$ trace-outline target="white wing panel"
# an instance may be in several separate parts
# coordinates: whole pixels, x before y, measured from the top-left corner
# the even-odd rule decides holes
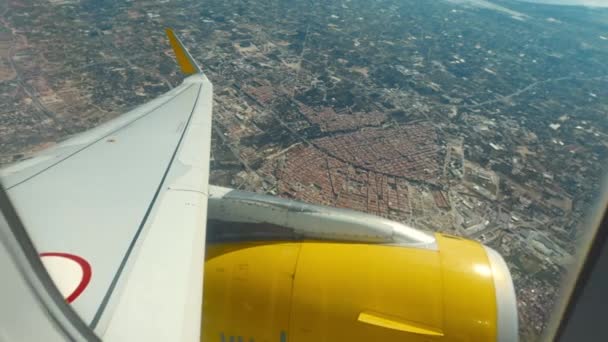
[[[197,263],[196,272],[187,276],[169,270],[184,271],[178,267],[164,270],[165,276],[184,282],[175,285],[176,289],[197,288],[183,292],[185,296],[195,292],[200,298],[202,290],[202,275],[211,117],[211,84],[203,74],[188,77],[181,86],[153,101],[102,126],[66,141],[30,160],[2,171],[3,181],[38,251],[42,253],[63,253],[76,256],[90,264],[90,280],[71,304],[82,318],[94,328],[101,323],[98,333],[107,328],[111,314],[122,314],[118,296],[126,284],[135,284],[142,280],[157,281],[158,271],[150,269],[149,261],[160,262],[155,258],[160,254],[170,255],[170,261],[187,265]],[[129,292],[138,305],[147,301]],[[156,285],[153,281],[145,286],[153,293]],[[161,293],[165,282],[160,281],[156,291]],[[196,311],[200,314],[200,304]]]
[[[103,339],[111,341],[198,341],[200,337],[205,234],[207,212],[212,100],[212,84],[202,76],[203,80],[199,98],[183,142],[177,152],[175,166],[171,169],[166,181],[166,190],[160,197],[150,220],[150,226],[129,276],[122,295],[115,298],[114,311],[109,322],[101,322],[98,328],[100,332],[104,330]],[[156,329],[148,329],[151,325]]]
[[[30,159],[24,160],[0,170],[0,177],[5,188],[9,189],[22,182],[69,157],[73,154],[120,129],[129,124],[149,114],[157,108],[172,100],[179,94],[185,90],[187,86],[183,84],[151,101],[94,128],[69,138],[48,149],[42,151]]]

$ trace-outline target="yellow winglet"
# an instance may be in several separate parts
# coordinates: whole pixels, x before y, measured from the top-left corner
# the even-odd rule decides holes
[[[200,68],[190,54],[178,37],[175,34],[171,28],[166,28],[166,33],[175,54],[177,62],[180,66],[181,70],[185,75],[189,75],[201,72]]]
[[[406,320],[377,313],[369,312],[363,312],[359,314],[358,321],[369,324],[389,329],[418,334],[432,336],[443,336],[444,334],[441,330],[419,323]]]

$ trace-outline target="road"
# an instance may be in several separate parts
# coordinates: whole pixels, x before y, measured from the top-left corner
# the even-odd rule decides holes
[[[581,80],[595,80],[608,79],[608,75],[604,75],[602,76],[588,77],[566,76],[539,81],[534,82],[508,95],[495,99],[486,101],[472,105],[466,105],[458,106],[458,108],[464,108],[468,109],[481,107],[490,104],[506,101],[510,101],[514,97],[518,96],[542,84],[562,81],[567,80],[572,80],[576,79]]]
[[[43,120],[47,118],[52,119],[56,117],[55,113],[51,111],[42,104],[39,99],[34,90],[29,87],[25,82],[15,63],[13,58],[15,53],[16,46],[16,29],[10,26],[8,22],[4,19],[4,15],[8,9],[5,9],[0,17],[0,21],[2,25],[11,31],[12,37],[11,45],[9,51],[8,58],[9,64],[12,70],[19,85],[24,91],[32,100],[34,105],[43,116],[39,117],[39,119]]]

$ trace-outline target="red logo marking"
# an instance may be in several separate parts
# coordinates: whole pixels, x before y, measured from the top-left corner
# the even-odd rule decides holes
[[[66,253],[52,252],[47,253],[41,253],[40,256],[43,257],[60,257],[65,258],[71,260],[75,262],[81,267],[82,271],[82,278],[77,286],[70,295],[66,297],[66,301],[71,304],[85,289],[89,283],[91,279],[92,275],[92,270],[90,264],[84,259],[76,255]]]

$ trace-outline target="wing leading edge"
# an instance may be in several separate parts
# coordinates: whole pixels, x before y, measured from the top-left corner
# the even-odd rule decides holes
[[[199,337],[201,308],[211,128],[212,85],[173,33],[167,32],[183,70],[181,56],[192,63],[193,70],[180,86],[152,101],[105,124],[63,142],[31,159],[2,170],[3,183],[54,282],[83,320],[104,340],[195,340]]]

